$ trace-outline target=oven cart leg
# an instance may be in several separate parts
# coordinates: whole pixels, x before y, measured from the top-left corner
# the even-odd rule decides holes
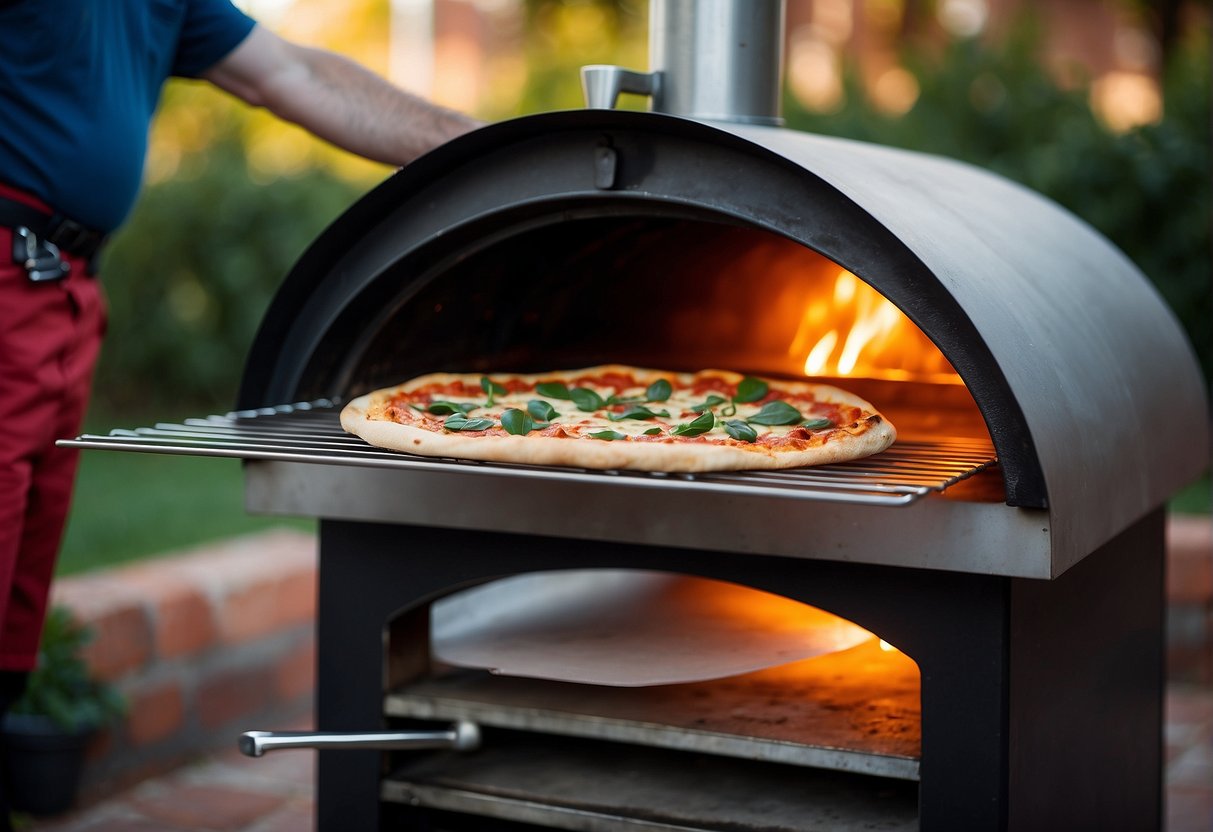
[[[569,568],[650,568],[736,582],[813,604],[856,622],[892,642],[918,662],[922,676],[923,741],[919,807],[922,830],[1158,829],[1161,825],[1163,516],[1160,510],[1121,534],[1054,581],[647,547],[480,532],[321,521],[317,707],[317,730],[364,730],[382,726],[387,658],[384,647],[385,627],[402,612],[422,610],[430,600],[479,581],[537,570]],[[320,832],[369,832],[380,828],[379,784],[383,757],[378,752],[330,751],[318,756],[317,818]],[[402,661],[423,666],[428,645],[419,643]]]

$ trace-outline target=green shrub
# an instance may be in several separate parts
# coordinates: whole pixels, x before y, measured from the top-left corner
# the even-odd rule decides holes
[[[364,190],[321,170],[259,184],[251,178],[239,141],[229,138],[208,151],[198,171],[147,187],[131,217],[103,258],[101,272],[110,302],[110,326],[95,385],[103,410],[119,411],[145,405],[184,414],[197,407],[219,409],[231,406],[251,341],[274,291],[310,242]]]
[[[869,141],[948,156],[983,166],[1044,194],[1080,216],[1122,249],[1155,284],[1184,325],[1209,378],[1213,344],[1210,219],[1210,58],[1208,42],[1196,37],[1174,55],[1165,77],[1163,93],[1165,115],[1161,122],[1119,134],[1106,129],[1091,110],[1085,88],[1062,89],[1039,63],[1032,30],[1027,27],[995,48],[972,41],[955,41],[933,60],[917,55],[906,59],[921,88],[916,104],[903,116],[891,118],[874,110],[851,72],[846,84],[846,104],[838,113],[810,114],[789,98],[786,109],[789,127]]]
[[[76,623],[67,609],[55,606],[47,617],[40,645],[37,666],[30,675],[27,689],[12,709],[13,714],[45,716],[62,729],[70,732],[101,727],[125,711],[125,702],[114,688],[93,678],[82,656],[81,650],[93,638],[91,630]]]

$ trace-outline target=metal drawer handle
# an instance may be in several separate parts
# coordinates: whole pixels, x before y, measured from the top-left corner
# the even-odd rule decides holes
[[[403,750],[448,749],[463,751],[474,750],[480,746],[480,728],[473,722],[459,721],[445,729],[433,730],[347,732],[272,731],[247,731],[239,736],[238,745],[240,752],[246,756],[259,757],[268,751],[295,748],[330,749],[380,749]]]

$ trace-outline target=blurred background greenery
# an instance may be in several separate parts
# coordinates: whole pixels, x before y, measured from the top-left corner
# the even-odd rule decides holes
[[[1076,0],[1048,3],[1023,0],[789,0],[785,115],[789,127],[942,154],[984,166],[1050,196],[1092,224],[1126,252],[1158,288],[1187,330],[1208,375],[1213,347],[1210,190],[1211,109],[1210,16],[1207,4],[1182,0]],[[233,403],[245,354],[273,291],[322,228],[391,170],[347,155],[195,82],[174,81],[167,88],[153,133],[144,196],[102,260],[112,315],[88,427],[93,431],[225,410]],[[341,51],[422,94],[489,120],[582,105],[577,68],[592,62],[647,67],[647,4],[641,0],[435,0],[429,3],[376,0],[252,0],[241,4],[266,25],[299,40]],[[242,512],[239,464],[231,461],[138,457],[86,452],[60,572],[70,572],[266,525]],[[1209,511],[1208,481],[1181,496],[1179,509]]]

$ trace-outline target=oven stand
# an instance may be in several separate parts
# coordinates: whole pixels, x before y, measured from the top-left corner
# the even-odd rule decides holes
[[[740,583],[821,607],[875,632],[915,659],[921,669],[922,727],[919,810],[923,830],[1159,829],[1162,815],[1163,594],[1164,512],[1159,508],[1053,581],[775,557],[756,556],[388,524],[321,521],[316,726],[321,731],[376,729],[384,724],[385,624],[411,607],[416,613],[396,620],[418,623],[414,649],[426,651],[423,606],[443,595],[488,579],[539,570],[583,568],[650,568]],[[321,751],[318,764],[317,819],[320,832],[367,832],[380,829],[382,754],[374,751]]]

